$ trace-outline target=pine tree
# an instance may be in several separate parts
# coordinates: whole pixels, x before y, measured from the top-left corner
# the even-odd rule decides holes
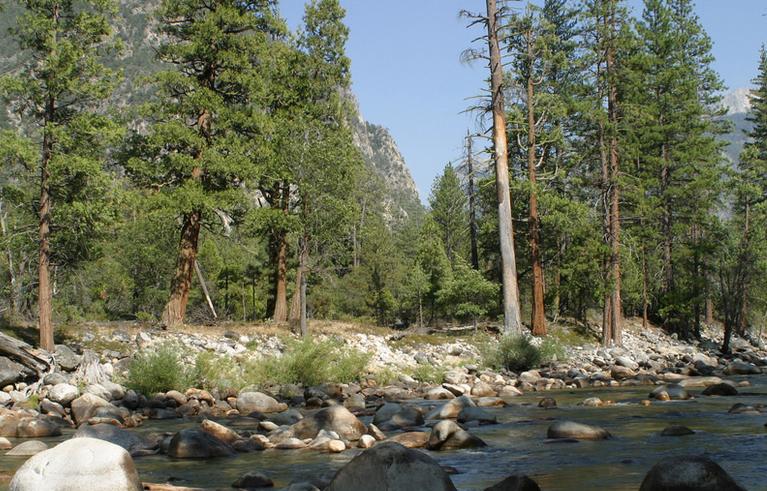
[[[241,2],[218,0],[211,3],[197,0],[164,0],[158,10],[158,18],[165,40],[158,50],[158,60],[176,68],[160,72],[156,78],[157,93],[147,115],[151,127],[136,145],[137,155],[129,161],[128,170],[136,184],[158,190],[156,197],[174,209],[180,218],[181,228],[177,266],[171,285],[171,293],[162,315],[162,323],[170,328],[183,322],[198,254],[201,227],[216,227],[220,212],[230,212],[242,206],[242,184],[253,177],[262,158],[268,122],[264,120],[264,108],[267,102],[268,76],[264,72],[273,61],[270,51],[272,39],[284,29],[274,11],[273,2],[260,0]]]
[[[104,114],[102,105],[110,96],[117,82],[117,74],[103,65],[103,58],[113,54],[118,46],[112,39],[113,30],[109,20],[116,10],[116,4],[107,0],[64,2],[48,0],[19,2],[24,9],[12,31],[19,48],[30,59],[16,74],[3,77],[0,86],[3,96],[19,114],[23,126],[17,127],[17,144],[23,147],[35,140],[42,140],[37,163],[26,162],[38,171],[39,199],[36,204],[39,219],[38,296],[40,347],[52,352],[54,345],[50,269],[56,258],[58,244],[65,247],[68,233],[71,246],[80,254],[100,220],[98,198],[108,186],[109,179],[104,173],[106,151],[117,135],[117,126]]]
[[[468,228],[467,201],[458,176],[452,164],[448,163],[444,169],[443,174],[435,179],[429,200],[431,211],[431,217],[441,230],[441,235],[447,256],[452,265],[460,257],[464,256]]]

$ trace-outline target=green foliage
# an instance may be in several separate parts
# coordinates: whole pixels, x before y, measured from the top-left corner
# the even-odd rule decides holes
[[[458,176],[452,165],[448,163],[442,174],[436,178],[433,184],[429,201],[432,221],[438,226],[447,257],[453,263],[457,258],[466,256],[469,223],[468,222],[467,198],[463,190]]]
[[[145,395],[150,396],[156,393],[172,390],[184,391],[194,384],[194,374],[182,358],[183,349],[178,345],[173,343],[166,343],[155,347],[137,352],[132,359],[126,378],[123,382],[126,387],[133,389]]]
[[[233,389],[238,390],[242,388],[245,384],[242,377],[242,371],[239,365],[234,359],[226,357],[222,357],[207,351],[203,351],[198,354],[196,358],[192,377],[195,387],[210,390],[215,389],[222,390]]]
[[[368,354],[342,345],[338,340],[332,339],[317,341],[309,339],[287,341],[283,355],[251,362],[245,368],[244,378],[249,384],[264,385],[272,383],[283,384],[289,383],[310,386],[325,383],[346,383],[359,380],[366,372],[366,367],[370,358]]]
[[[559,362],[566,361],[567,357],[567,353],[565,347],[560,343],[558,339],[549,336],[543,339],[538,349],[540,353],[540,359],[542,364],[545,364],[553,362]]]
[[[524,335],[506,335],[501,338],[495,343],[484,347],[483,360],[484,364],[495,369],[505,369],[516,372],[524,371],[540,366],[543,360],[541,351]]]
[[[410,375],[419,382],[430,384],[441,384],[444,380],[444,376],[447,369],[429,364],[418,364],[410,371]]]
[[[456,262],[452,277],[438,294],[438,300],[452,316],[463,319],[472,319],[476,325],[477,318],[486,315],[491,308],[498,303],[499,285],[486,279],[480,272],[471,268],[465,260],[459,258]]]

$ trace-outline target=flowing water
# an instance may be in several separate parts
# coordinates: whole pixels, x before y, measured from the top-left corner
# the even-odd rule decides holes
[[[455,467],[460,472],[451,477],[459,490],[481,490],[512,474],[527,474],[534,478],[543,490],[637,490],[645,474],[656,462],[678,455],[706,455],[721,465],[743,486],[752,491],[767,490],[767,415],[731,415],[726,412],[736,402],[767,405],[767,376],[748,377],[753,386],[739,389],[741,394],[734,397],[698,397],[689,401],[657,402],[647,408],[637,403],[647,395],[651,388],[645,387],[549,392],[544,395],[556,398],[559,408],[541,409],[536,406],[540,393],[515,398],[512,406],[489,410],[497,415],[500,424],[472,428],[472,432],[486,441],[489,446],[483,449],[430,453],[440,464]],[[150,482],[170,482],[179,486],[227,488],[241,475],[249,471],[260,471],[271,477],[277,489],[291,482],[330,475],[357,454],[357,450],[331,455],[302,450],[291,451],[272,450],[238,455],[233,458],[202,461],[174,460],[162,455],[135,458],[142,480]],[[614,437],[605,441],[569,443],[547,441],[545,437],[548,426],[556,419],[566,419],[605,427]],[[196,421],[148,421],[135,432],[172,431],[197,425]],[[8,478],[26,459],[3,456],[0,460],[0,475],[7,476],[0,484],[0,490],[7,490]],[[671,424],[685,425],[695,430],[697,434],[681,437],[660,437],[661,430]],[[613,401],[614,405],[596,408],[579,406],[579,401],[591,396]],[[253,429],[253,425],[246,419],[220,421],[236,429]],[[70,436],[68,430],[63,437],[50,439],[50,445]]]

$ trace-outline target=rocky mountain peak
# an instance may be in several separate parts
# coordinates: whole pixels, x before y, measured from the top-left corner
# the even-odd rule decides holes
[[[740,114],[744,114],[749,112],[751,108],[750,95],[750,88],[738,88],[726,94],[723,99],[722,104],[727,110],[727,115]]]

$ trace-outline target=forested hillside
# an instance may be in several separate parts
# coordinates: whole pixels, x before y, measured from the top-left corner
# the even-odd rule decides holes
[[[489,63],[490,91],[476,87],[479,128],[467,128],[466,149],[463,161],[449,164],[435,181],[424,211],[403,158],[387,129],[365,121],[352,93],[344,11],[337,0],[309,1],[302,26],[290,33],[276,1],[195,3],[169,0],[160,2],[75,2],[64,15],[40,5],[9,4],[3,14],[2,85],[4,126],[1,168],[3,311],[9,319],[51,324],[84,320],[138,319],[171,327],[186,322],[289,320],[356,318],[388,325],[503,322],[504,330],[545,335],[552,319],[602,323],[605,344],[621,344],[622,318],[635,315],[684,337],[699,337],[703,323],[723,322],[727,332],[746,332],[764,315],[764,221],[765,109],[767,61],[763,58],[747,116],[746,91],[724,102],[726,88],[713,67],[712,43],[689,1],[647,0],[635,15],[620,0],[549,1],[487,14],[462,13],[482,37],[462,55],[465,62]]]

